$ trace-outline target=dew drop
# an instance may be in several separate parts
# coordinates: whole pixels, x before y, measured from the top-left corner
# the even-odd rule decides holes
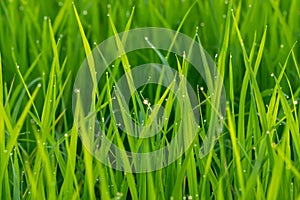
[[[123,193],[121,192],[117,192],[117,196],[122,197],[123,195]]]
[[[126,14],[127,19],[130,15],[130,12],[128,10],[126,13]]]
[[[148,105],[149,105],[149,101],[146,97],[143,101],[143,104]]]
[[[85,15],[89,14],[88,13],[88,11],[87,10],[83,10],[82,14]]]
[[[74,89],[74,93],[78,94],[79,92],[80,94],[80,89],[76,89],[78,88]]]

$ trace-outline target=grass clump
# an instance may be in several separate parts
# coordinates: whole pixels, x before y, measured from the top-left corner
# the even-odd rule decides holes
[[[3,0],[0,5],[0,198],[8,199],[187,199],[300,199],[300,127],[300,81],[299,56],[300,14],[299,0],[277,1],[272,0],[262,1],[220,1],[216,0],[206,1],[145,1],[113,2],[92,0],[74,1],[68,0],[56,2]],[[197,93],[199,106],[200,119],[197,135],[190,148],[179,158],[167,167],[149,173],[132,173],[119,171],[105,165],[94,158],[81,142],[77,128],[73,122],[72,104],[73,86],[78,69],[85,58],[97,44],[118,32],[146,26],[154,26],[168,28],[184,33],[200,42],[212,57],[224,81],[227,100],[224,128],[212,150],[203,157],[199,153],[202,140],[208,129],[211,109],[209,94],[203,81],[184,58],[159,49],[128,53],[115,60],[108,70],[108,74],[101,78],[98,84],[103,88],[94,94],[97,99],[94,109],[97,113],[100,128],[111,141],[127,150],[136,151],[142,146],[144,151],[154,150],[169,143],[176,134],[181,112],[176,97],[169,88],[152,84],[138,89],[132,97],[130,111],[136,114],[130,117],[138,124],[146,123],[150,108],[146,102],[157,103],[164,106],[167,114],[160,133],[146,140],[140,140],[129,136],[120,129],[112,114],[112,96],[114,85],[117,79],[130,70],[129,66],[136,66],[149,61],[168,62],[180,75],[184,75]]]

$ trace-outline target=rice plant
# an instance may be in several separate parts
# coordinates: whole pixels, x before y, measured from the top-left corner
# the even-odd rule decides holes
[[[300,199],[300,106],[300,70],[299,66],[300,10],[300,0],[279,1],[273,0],[258,1],[212,0],[152,1],[108,1],[90,0],[74,1],[1,0],[0,6],[0,199]],[[154,27],[168,29],[191,38],[192,43],[186,45],[191,48],[195,44],[199,44],[200,51],[207,56],[207,63],[214,65],[220,78],[216,81],[200,76],[190,61],[188,51],[176,54],[171,50],[178,45],[175,35],[171,41],[172,45],[165,49],[159,48],[154,39],[145,36],[144,44],[150,48],[126,53],[131,29]],[[111,150],[96,133],[100,132],[109,142],[124,151],[132,152],[131,156],[154,151],[170,145],[182,128],[184,135],[179,141],[191,141],[183,150],[179,144],[168,150],[171,163],[159,156],[152,158],[167,164],[162,167],[142,172],[133,171],[137,165],[147,170],[155,162],[149,158],[146,163],[132,162],[132,158]],[[113,45],[120,55],[107,65],[100,78],[97,66],[92,63],[102,58],[99,46],[110,37],[116,37]],[[75,87],[78,73],[83,76],[85,72],[93,74],[88,81],[92,82],[91,97]],[[80,116],[84,109],[81,102],[74,106],[74,97],[79,95],[93,100],[88,109],[90,115]],[[214,103],[219,101],[221,90],[211,91],[211,85],[224,84],[225,103],[220,112]],[[221,132],[214,139],[213,145],[206,146],[207,152],[203,154],[205,139],[213,129]],[[128,103],[118,95],[118,90],[130,92]],[[147,63],[154,63],[149,71],[142,70],[139,66]],[[108,160],[102,161],[94,152],[106,153]],[[187,84],[195,94],[194,98],[185,92]],[[137,87],[136,73],[145,83]],[[199,117],[195,126],[193,119],[196,113]],[[82,65],[88,66],[87,71],[81,70]],[[141,132],[136,138],[131,132]],[[122,79],[124,84],[115,84]],[[79,119],[89,119],[86,123]],[[169,80],[168,84],[164,84],[164,80]],[[224,127],[219,130],[219,123]],[[127,166],[125,170],[119,166]],[[116,117],[117,112],[121,118]]]

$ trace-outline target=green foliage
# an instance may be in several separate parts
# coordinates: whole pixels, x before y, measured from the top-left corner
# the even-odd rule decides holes
[[[169,0],[119,1],[112,2],[96,0],[65,1],[9,0],[0,0],[0,188],[0,199],[7,199],[139,199],[300,199],[300,72],[299,63],[300,47],[297,41],[300,37],[300,0],[277,1],[273,0],[255,1],[184,0],[180,1]],[[79,138],[77,129],[73,123],[72,103],[73,83],[79,67],[94,45],[119,32],[133,28],[151,26],[170,28],[186,34],[199,41],[214,59],[223,78],[227,96],[227,103],[224,129],[212,151],[203,158],[198,153],[209,122],[209,95],[201,87],[204,82],[194,74],[189,64],[182,58],[156,49],[135,54],[126,54],[114,62],[114,67],[110,67],[109,75],[100,80],[103,90],[95,92],[98,102],[93,109],[98,111],[99,116],[106,118],[112,113],[111,93],[115,79],[130,71],[130,67],[149,61],[168,62],[191,82],[197,91],[200,108],[201,121],[197,136],[193,144],[183,156],[165,168],[149,173],[124,173],[106,166],[94,158],[84,146]],[[175,96],[170,91],[172,84],[167,88],[149,85],[132,96],[133,111],[138,115],[132,118],[138,123],[153,119],[148,116],[149,108],[142,103],[145,98],[164,106],[167,114],[163,129],[148,141],[129,137],[119,129],[113,118],[100,126],[113,142],[125,149],[136,151],[142,146],[145,151],[166,145],[176,134],[176,125],[180,118],[180,109]],[[122,50],[121,42],[125,38],[118,38],[118,47]],[[127,79],[130,83],[132,77],[128,74]],[[186,115],[184,120],[189,121],[190,116]]]

